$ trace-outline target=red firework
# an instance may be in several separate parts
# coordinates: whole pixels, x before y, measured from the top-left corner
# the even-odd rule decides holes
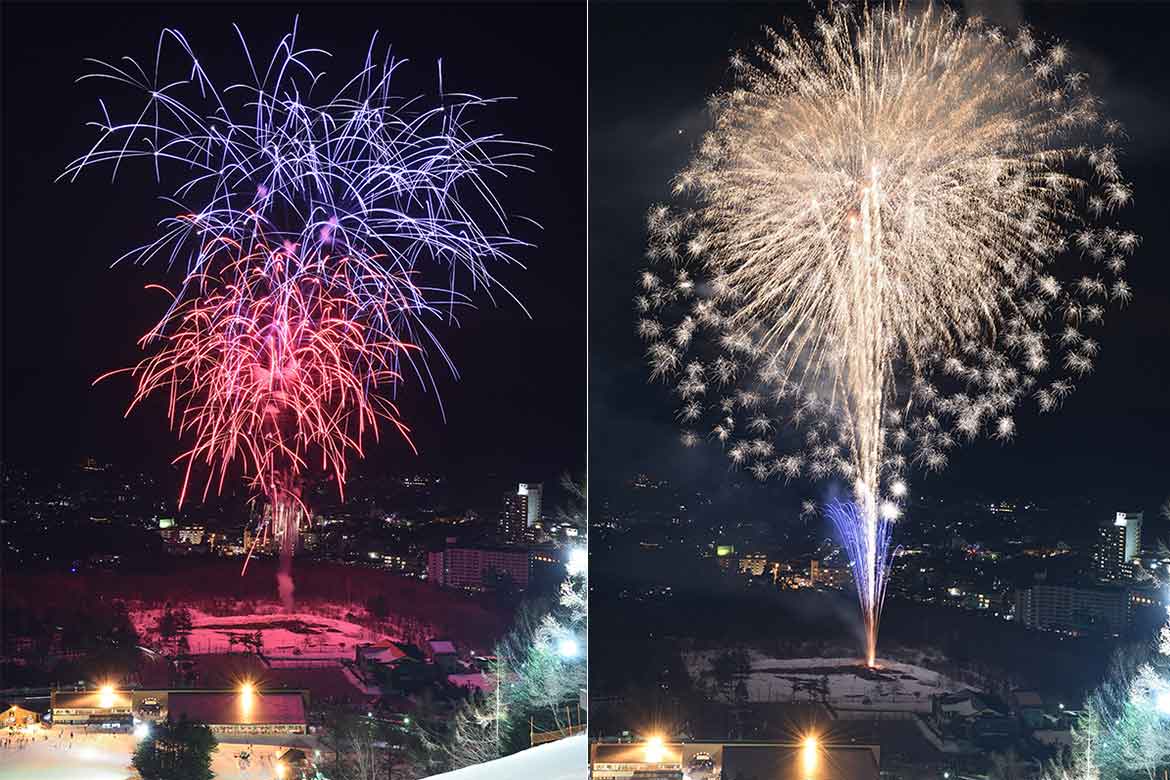
[[[297,244],[269,247],[261,238],[246,249],[231,239],[218,239],[208,254],[218,259],[184,281],[182,295],[166,290],[174,302],[167,314],[139,342],[146,349],[157,348],[136,366],[99,377],[129,371],[139,384],[127,413],[151,394],[166,393],[171,425],[190,446],[174,460],[185,465],[180,507],[195,481],[202,480],[202,497],[220,489],[237,462],[255,489],[267,497],[271,510],[261,523],[256,544],[274,535],[286,557],[295,547],[299,527],[309,514],[299,495],[304,472],[316,467],[330,475],[344,495],[348,454],[363,456],[363,442],[372,435],[377,440],[380,421],[387,421],[410,443],[409,430],[384,392],[400,381],[399,359],[417,347],[397,337],[394,326],[420,297],[407,276],[390,277],[379,264],[334,256],[301,257]],[[373,285],[396,291],[373,302],[363,292]]]

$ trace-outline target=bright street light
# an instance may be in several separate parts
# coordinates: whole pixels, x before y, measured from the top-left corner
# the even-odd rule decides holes
[[[579,646],[576,640],[570,637],[560,640],[558,647],[558,651],[561,657],[569,659],[577,657],[579,653]]]
[[[570,551],[568,560],[566,566],[568,572],[572,577],[583,573],[587,570],[588,558],[587,550],[582,547],[576,547]]]
[[[811,735],[803,740],[801,752],[801,760],[802,768],[806,778],[812,778],[815,774],[817,770],[819,762],[819,746],[817,738]]]
[[[646,742],[644,749],[644,755],[647,763],[657,764],[662,762],[666,752],[663,738],[660,736],[651,736]]]

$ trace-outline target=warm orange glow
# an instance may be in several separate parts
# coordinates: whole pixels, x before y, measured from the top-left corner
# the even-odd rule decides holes
[[[113,707],[115,702],[115,695],[113,687],[109,685],[105,685],[100,688],[99,693],[99,706],[104,709],[109,709]]]
[[[657,764],[662,762],[666,754],[666,750],[662,736],[651,736],[647,741],[644,748],[645,758],[647,763]]]
[[[813,778],[818,768],[819,758],[819,747],[817,738],[814,736],[807,736],[803,742],[801,752],[801,762],[803,771],[806,778]]]
[[[276,763],[275,768],[276,774],[278,778],[282,778],[285,776],[286,768],[283,763]]]
[[[254,685],[250,682],[246,682],[241,685],[240,692],[240,705],[245,715],[249,714],[254,704]]]

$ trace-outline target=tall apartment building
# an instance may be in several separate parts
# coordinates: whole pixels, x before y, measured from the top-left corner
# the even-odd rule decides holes
[[[1101,528],[1099,542],[1093,556],[1094,568],[1100,579],[1109,581],[1127,579],[1132,576],[1132,560],[1139,555],[1141,544],[1141,530],[1144,517],[1143,513],[1131,513],[1117,512],[1112,523]]]
[[[519,483],[516,492],[505,494],[504,504],[498,523],[499,535],[504,541],[519,542],[531,540],[534,535],[533,529],[542,525],[542,483]]]

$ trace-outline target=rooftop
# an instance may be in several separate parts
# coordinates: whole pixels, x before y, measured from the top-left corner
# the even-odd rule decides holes
[[[300,724],[306,721],[304,698],[300,692],[258,692],[248,695],[231,691],[217,692],[172,692],[169,697],[169,713],[172,720],[184,719],[215,725],[270,724]]]

